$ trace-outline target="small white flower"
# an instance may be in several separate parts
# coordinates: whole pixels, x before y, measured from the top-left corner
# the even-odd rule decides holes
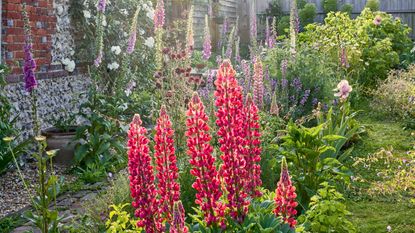
[[[117,62],[113,62],[113,63],[107,65],[108,69],[111,70],[117,70],[119,68],[119,64]]]
[[[86,19],[90,19],[91,17],[91,12],[86,10],[83,10],[83,14]]]
[[[121,9],[120,12],[125,15],[128,15],[128,10],[126,9]]]
[[[102,26],[106,27],[107,26],[107,22],[105,17],[103,17],[102,24]]]
[[[69,59],[70,58],[66,58],[62,60],[62,64],[65,66],[65,70],[67,70],[68,72],[72,72],[76,69],[75,68],[76,65],[74,61]]]
[[[391,232],[392,228],[389,224],[387,227],[387,231],[390,232]]]
[[[147,47],[152,48],[154,47],[154,44],[155,42],[153,37],[150,37],[146,39],[144,43]]]
[[[153,10],[152,8],[148,10],[146,14],[146,15],[149,19],[153,19],[154,15],[154,8]]]
[[[121,53],[121,49],[120,46],[112,46],[111,49],[111,53],[112,51],[115,55],[119,55]]]
[[[145,31],[143,29],[139,28],[139,33],[140,35],[144,35]]]

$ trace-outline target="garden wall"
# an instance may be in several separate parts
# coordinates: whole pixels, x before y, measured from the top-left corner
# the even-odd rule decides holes
[[[87,91],[89,83],[89,79],[81,70],[77,68],[73,60],[74,50],[74,42],[70,20],[68,0],[39,0],[35,1],[27,1],[27,9],[32,33],[34,58],[37,64],[36,75],[39,84],[37,90],[38,96],[38,109],[42,128],[48,127],[54,122],[53,118],[67,117],[68,113],[78,109],[79,104],[85,101],[85,96],[81,94]],[[2,62],[6,63],[11,69],[11,73],[6,79],[9,83],[6,87],[6,92],[15,108],[14,115],[18,116],[16,124],[17,129],[21,130],[23,138],[27,138],[32,131],[30,99],[24,88],[22,69],[24,55],[23,50],[24,42],[22,8],[23,0],[2,0]]]

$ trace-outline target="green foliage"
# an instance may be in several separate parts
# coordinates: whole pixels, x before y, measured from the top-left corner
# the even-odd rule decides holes
[[[332,12],[328,14],[323,25],[313,24],[308,25],[305,32],[300,34],[300,41],[310,45],[316,46],[319,52],[331,57],[332,61],[337,62],[341,66],[339,57],[341,53],[341,48],[345,48],[348,62],[350,66],[347,70],[348,75],[365,87],[374,87],[380,79],[385,79],[389,70],[399,64],[399,58],[407,54],[412,46],[408,35],[410,30],[407,26],[401,23],[400,19],[396,19],[392,15],[382,12],[375,13],[366,7],[356,19],[351,19],[347,13],[336,12]],[[375,18],[380,19],[380,24],[376,25],[374,22]]]
[[[125,106],[114,105],[111,103],[107,102],[105,96],[100,95],[93,93],[95,94],[90,94],[90,100],[81,106],[80,114],[87,120],[86,124],[77,128],[76,137],[80,142],[76,147],[75,154],[75,163],[83,168],[89,164],[96,163],[101,166],[109,168],[112,166],[118,166],[126,163],[124,140],[126,129],[122,122],[104,114],[110,112],[114,113],[115,112],[122,112]]]
[[[350,233],[357,232],[356,228],[353,225],[346,217],[351,214],[347,209],[344,203],[344,199],[342,194],[336,191],[335,187],[331,186],[326,182],[323,182],[320,189],[318,189],[317,194],[312,197],[309,208],[305,214],[303,226],[305,231],[309,231],[315,233],[323,232]]]
[[[269,4],[268,8],[266,10],[266,14],[267,16],[276,17],[278,19],[279,19],[284,16],[284,13],[281,4],[281,0],[272,0]]]
[[[109,218],[106,223],[107,231],[107,233],[128,233],[139,232],[143,229],[138,228],[137,225],[137,220],[132,219],[133,215],[132,217],[128,212],[123,209],[131,204],[127,203],[126,204],[116,205],[111,205],[110,208],[112,209],[109,214]]]
[[[91,163],[87,164],[85,169],[84,169],[80,167],[77,169],[79,170],[78,175],[79,177],[83,182],[92,184],[98,182],[102,180],[106,177],[107,173],[106,172],[105,167],[95,163]]]
[[[322,135],[337,135],[335,136],[329,136],[331,137],[324,136],[326,139],[326,143],[332,146],[336,150],[329,150],[325,153],[324,157],[330,157],[335,158],[341,162],[343,162],[348,159],[353,149],[354,148],[349,146],[352,142],[357,140],[359,136],[365,132],[364,127],[360,125],[358,121],[355,119],[358,113],[359,112],[352,112],[350,108],[350,102],[346,101],[347,102],[340,102],[339,106],[330,108],[327,113],[321,112],[317,112],[317,124],[326,124],[322,131]],[[349,148],[344,151],[345,147],[349,147]]]
[[[7,233],[11,232],[17,227],[25,223],[25,220],[18,214],[13,214],[13,215],[0,219],[0,228],[2,231],[2,233]]]
[[[379,11],[380,7],[380,3],[379,0],[367,0],[365,8],[369,8],[372,11]]]
[[[350,17],[353,11],[353,5],[348,3],[344,4],[343,4],[340,10],[342,12],[347,13]]]
[[[415,65],[411,65],[407,70],[401,70],[391,71],[388,77],[385,81],[381,82],[377,89],[372,92],[373,96],[373,104],[374,108],[379,112],[386,113],[394,118],[398,120],[403,120],[408,128],[415,128],[415,110],[414,106],[415,102]]]
[[[9,137],[18,137],[18,132],[13,126],[18,116],[13,117],[11,112],[12,106],[5,93],[5,87],[6,83],[5,78],[8,73],[8,69],[6,65],[0,64],[0,174],[4,172],[8,168],[13,159],[13,157],[8,145],[2,138]],[[28,141],[21,143],[16,143],[16,140],[13,140],[10,145],[12,147],[12,151],[16,157],[20,156],[25,152],[28,142]]]
[[[37,161],[37,167],[39,183],[36,189],[36,196],[31,198],[32,204],[36,211],[31,211],[25,212],[24,217],[34,224],[40,229],[42,233],[55,233],[59,232],[59,224],[63,218],[59,213],[56,207],[56,198],[60,191],[60,183],[62,183],[54,173],[53,168],[52,159],[55,155],[57,151],[48,151],[45,153],[46,145],[46,138],[42,136],[38,136],[36,137],[38,152],[33,154],[34,157]],[[48,165],[50,165],[50,169],[48,169]],[[25,180],[21,181],[25,183]]]
[[[276,97],[280,107],[279,112],[279,116],[287,120],[292,118],[297,119],[310,114],[313,109],[312,103],[314,98],[321,102],[329,102],[333,97],[332,89],[338,82],[338,76],[337,65],[327,56],[308,46],[303,46],[297,49],[296,57],[292,58],[289,51],[289,48],[285,47],[281,48],[279,47],[269,50],[263,62],[265,67],[269,67],[270,75],[273,79],[278,80],[278,88]],[[287,61],[286,78],[290,84],[284,89],[281,84],[282,79],[281,64],[283,60]],[[295,78],[301,80],[301,91],[291,84]],[[305,90],[310,90],[310,94],[303,106],[300,101],[304,95]],[[295,101],[290,100],[293,96]]]
[[[303,126],[298,126],[290,121],[287,127],[287,134],[281,138],[282,142],[280,152],[293,167],[290,171],[297,188],[300,202],[304,208],[307,206],[311,196],[315,195],[319,184],[323,182],[330,182],[341,185],[349,182],[351,173],[347,167],[337,160],[334,153],[330,153],[332,157],[326,156],[330,151],[334,152],[337,150],[331,145],[344,138],[337,135],[323,135],[324,123],[312,128],[307,128]]]
[[[323,3],[323,8],[325,13],[334,12],[338,11],[337,10],[337,0],[324,0]]]
[[[283,35],[287,36],[289,32],[290,22],[290,17],[288,16],[282,16],[278,22],[277,29],[279,35]]]
[[[304,8],[300,9],[299,12],[300,24],[301,22],[302,27],[304,27],[309,24],[314,22],[314,20],[317,14],[316,7],[316,5],[312,3],[308,3],[304,5]]]

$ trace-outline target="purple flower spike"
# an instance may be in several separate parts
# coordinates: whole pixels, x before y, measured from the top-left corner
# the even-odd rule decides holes
[[[94,65],[97,67],[99,67],[102,61],[103,53],[104,52],[100,51],[97,57],[94,62]]]
[[[97,7],[97,10],[103,13],[105,12],[106,6],[106,0],[99,0]]]
[[[30,92],[37,87],[37,81],[35,77],[36,62],[33,58],[33,55],[31,51],[32,47],[32,45],[27,43],[24,47],[24,51],[25,57],[24,62],[23,73],[24,71],[25,88],[27,92]]]
[[[133,50],[134,52],[137,36],[137,32],[136,30],[132,30],[131,34],[129,38],[128,43],[127,53],[129,54],[133,53]]]

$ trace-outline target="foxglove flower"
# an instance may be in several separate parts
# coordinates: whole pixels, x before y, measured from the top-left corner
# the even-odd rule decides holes
[[[275,95],[273,95],[270,107],[270,114],[275,116],[279,116],[279,107],[277,102],[276,93],[273,94]]]
[[[159,232],[162,228],[159,213],[156,188],[154,182],[153,167],[151,166],[152,160],[149,154],[149,147],[148,145],[149,141],[146,136],[147,130],[142,126],[142,122],[139,115],[136,114],[131,122],[128,134],[128,162],[130,186],[131,195],[134,201],[133,201],[132,206],[136,209],[135,216],[139,218],[137,226],[144,228],[146,232],[153,232],[151,233]]]
[[[180,199],[180,186],[177,181],[178,177],[178,171],[173,138],[174,132],[172,128],[172,124],[168,115],[167,114],[165,106],[162,106],[160,110],[160,115],[157,121],[156,129],[156,133],[154,138],[155,142],[154,152],[154,156],[156,160],[156,165],[158,185],[158,194],[160,198],[160,209],[162,216],[168,223],[172,224],[172,216],[174,203]]]
[[[189,57],[190,57],[192,52],[194,48],[194,42],[193,25],[193,17],[194,9],[193,5],[192,5],[189,12],[188,16],[187,25],[187,32],[186,36],[187,42],[186,46],[187,48]]]
[[[246,176],[245,164],[246,164],[243,154],[241,152],[241,144],[244,140],[242,127],[243,123],[243,118],[242,109],[243,107],[241,89],[235,77],[236,73],[229,60],[225,60],[221,65],[215,82],[216,88],[215,95],[216,99],[215,104],[217,108],[216,114],[217,118],[216,123],[219,128],[218,132],[221,155],[223,162],[220,168],[220,174],[224,181],[224,185],[227,193],[227,205],[231,217],[235,220],[241,223],[247,213],[249,202],[245,188]]]
[[[252,197],[258,197],[262,195],[258,188],[261,186],[262,182],[260,177],[261,173],[261,168],[259,164],[261,159],[261,143],[260,139],[261,135],[259,131],[260,126],[259,123],[258,109],[252,99],[252,95],[248,94],[246,105],[244,108],[244,118],[243,125],[245,142],[244,147],[244,154],[246,163],[245,168],[247,173],[246,180],[246,190],[248,194]]]
[[[138,7],[134,15],[133,20],[131,25],[130,34],[128,41],[127,53],[129,54],[133,53],[135,48],[137,37],[137,25],[138,17],[140,9],[140,7]]]
[[[263,67],[260,58],[256,58],[254,65],[254,74],[253,78],[254,82],[253,87],[254,103],[261,109],[263,105],[264,90],[263,79]]]
[[[187,233],[189,232],[187,227],[185,225],[185,210],[184,210],[182,202],[180,200],[174,203],[173,214],[173,222],[171,226],[170,227],[170,233]]]
[[[154,17],[153,19],[154,23],[155,31],[161,28],[163,28],[165,21],[165,13],[164,4],[164,0],[157,0],[156,9],[155,7]]]
[[[188,150],[187,153],[190,157],[190,163],[192,166],[191,174],[196,177],[192,187],[197,191],[196,196],[196,204],[198,204],[204,214],[204,218],[207,225],[217,224],[222,220],[224,213],[223,205],[219,201],[222,194],[220,190],[220,183],[215,165],[215,158],[212,154],[213,148],[210,144],[211,139],[209,125],[208,126],[209,119],[205,112],[205,108],[198,95],[194,94],[188,106],[186,125],[187,129],[186,133]]]
[[[276,41],[276,33],[275,28],[270,28],[269,22],[269,18],[271,17],[267,17],[266,22],[266,44],[268,48],[273,48],[275,45]],[[272,26],[273,27],[275,27],[275,17],[273,17]]]
[[[282,59],[281,66],[281,73],[282,79],[286,79],[287,77],[287,73],[288,61],[284,59],[283,61]]]
[[[98,11],[104,13],[106,9],[106,0],[99,0],[98,2],[97,9]]]
[[[102,50],[100,51],[99,51],[98,55],[94,61],[94,63],[95,67],[99,67],[102,62],[103,54]]]
[[[349,84],[347,80],[341,80],[339,84],[338,84],[336,89],[333,90],[338,92],[334,94],[334,96],[339,97],[342,101],[346,100],[353,89]]]
[[[380,15],[376,15],[373,21],[373,23],[377,26],[379,26],[380,25],[382,21],[382,17]]]
[[[239,35],[236,41],[235,48],[235,61],[239,64],[241,63],[240,48],[240,38]]]
[[[232,58],[232,51],[234,39],[235,29],[235,27],[233,27],[229,35],[228,39],[227,50],[226,48],[225,58],[230,59]]]
[[[297,196],[295,191],[296,189],[292,184],[288,169],[287,163],[285,157],[282,159],[280,179],[278,183],[275,195],[275,199],[276,207],[274,211],[277,217],[281,217],[283,222],[288,223],[292,229],[296,224],[295,216],[297,213],[296,208],[298,204],[295,200]]]
[[[211,44],[210,30],[209,27],[208,17],[206,14],[205,19],[205,24],[204,35],[203,52],[203,57],[206,61],[207,60],[210,58],[211,54],[212,47]]]
[[[35,76],[36,64],[36,63],[33,57],[32,48],[32,41],[30,25],[29,18],[26,9],[26,5],[24,5],[23,8],[22,15],[23,13],[24,27],[25,40],[24,51],[24,62],[23,71],[25,84],[25,88],[27,92],[32,92],[37,86],[37,81]]]
[[[250,65],[247,60],[242,60],[241,63],[244,80],[244,96],[246,96],[246,94],[250,92],[251,86],[251,72]]]

